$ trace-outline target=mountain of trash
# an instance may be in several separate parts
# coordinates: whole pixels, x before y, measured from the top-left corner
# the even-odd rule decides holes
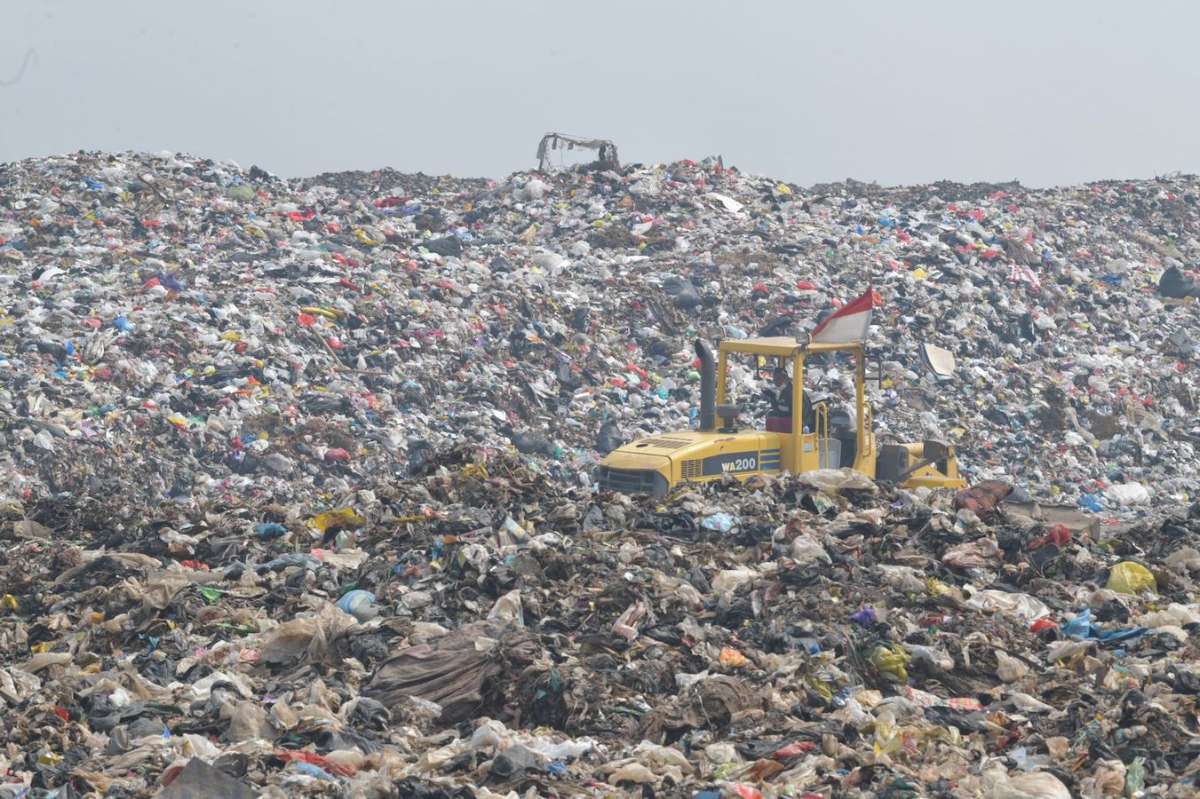
[[[697,392],[691,340],[768,333],[804,335],[822,313],[873,284],[882,297],[869,344],[878,365],[872,401],[882,437],[935,435],[956,443],[969,476],[1010,480],[1032,496],[1106,507],[1121,503],[1110,488],[1138,482],[1138,497],[1183,502],[1197,488],[1195,289],[1185,271],[1200,258],[1200,181],[1192,177],[1105,183],[1055,190],[949,184],[891,189],[851,182],[805,189],[707,162],[513,176],[502,182],[371,172],[336,173],[299,181],[282,181],[260,169],[180,156],[79,154],[0,166],[0,458],[3,494],[17,501],[67,492],[125,498],[128,503],[200,502],[267,491],[283,499],[349,491],[406,472],[423,454],[462,440],[529,453],[559,480],[586,486],[602,442],[688,427]],[[950,376],[923,370],[919,351],[926,343],[950,350],[958,366]]]
[[[887,188],[851,181],[805,188],[704,161],[515,174],[500,182],[374,171],[284,181],[261,169],[173,154],[79,154],[0,164],[0,711],[0,797],[313,796],[514,799],[518,797],[1025,797],[1194,796],[1200,771],[1200,608],[1194,576],[1200,568],[1197,288],[1188,272],[1200,259],[1200,178],[1183,176],[1034,191],[1018,184]],[[955,443],[970,489],[960,493],[898,490],[841,470],[685,488],[660,501],[595,491],[594,465],[621,441],[693,425],[699,391],[693,340],[797,334],[872,285],[882,298],[870,334],[870,398],[880,439],[936,437]],[[807,377],[835,397],[849,376],[832,362]],[[732,374],[745,401],[765,385],[753,367]]]

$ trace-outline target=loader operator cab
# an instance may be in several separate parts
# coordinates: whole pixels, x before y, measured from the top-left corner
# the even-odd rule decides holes
[[[787,366],[777,365],[771,371],[771,387],[768,393],[769,408],[766,414],[764,425],[766,431],[791,434],[793,421],[792,398],[792,381]],[[846,398],[830,391],[823,396],[816,395],[810,383],[802,392],[802,408],[799,422],[805,433],[816,431],[817,406],[827,405],[831,427],[843,431],[853,429],[853,417],[845,408],[837,406],[835,402]]]
[[[873,441],[870,425],[870,410],[866,403],[865,393],[859,390],[865,377],[865,354],[860,344],[797,344],[794,339],[725,340],[719,347],[720,357],[716,365],[716,410],[720,432],[736,432],[734,420],[742,408],[726,401],[732,392],[729,372],[731,361],[739,356],[748,355],[765,365],[770,377],[768,408],[763,426],[765,432],[780,434],[795,441],[792,448],[801,453],[815,452],[819,468],[854,467],[859,451],[859,418],[867,424],[864,437]],[[837,355],[848,356],[857,378],[853,407],[862,409],[862,413],[852,413],[835,403],[833,396],[816,398],[811,386],[805,383],[809,358],[832,362]],[[794,408],[800,408],[798,419]]]
[[[646,493],[661,496],[679,484],[791,472],[799,474],[820,469],[848,467],[868,477],[892,481],[908,487],[963,488],[953,447],[934,441],[878,446],[873,428],[872,413],[865,396],[866,358],[862,343],[804,343],[788,336],[721,341],[716,355],[704,341],[695,342],[701,377],[698,429],[661,433],[626,444],[608,454],[597,467],[598,488],[633,494]],[[743,408],[732,402],[734,389],[730,374],[730,359],[751,357],[759,368],[781,369],[770,373],[775,396],[763,426],[738,427]],[[831,361],[841,357],[851,369],[853,402],[842,403],[810,397],[805,384],[807,361],[820,355]],[[851,381],[837,380],[838,385],[849,386]],[[843,364],[837,364],[837,372],[844,373]]]

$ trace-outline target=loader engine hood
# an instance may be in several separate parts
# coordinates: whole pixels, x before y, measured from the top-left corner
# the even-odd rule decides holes
[[[690,431],[660,435],[632,442],[613,451],[601,463],[598,476],[601,488],[632,494],[643,493],[661,495],[667,491],[673,475],[679,475],[678,465],[682,466],[685,479],[692,479],[757,471],[779,470],[779,449],[761,449],[766,444],[761,434],[736,435]],[[739,443],[723,451],[714,451],[714,442],[730,442],[736,439]]]
[[[689,450],[701,448],[706,437],[702,434],[687,432],[643,439],[629,443],[615,450],[602,460],[598,473],[598,480],[602,490],[611,490],[629,494],[649,494],[655,496],[663,496],[669,487],[673,459],[685,456]]]
[[[604,464],[617,467],[634,468],[667,469],[672,461],[680,461],[695,457],[706,449],[718,435],[696,431],[663,434],[630,442],[613,451],[603,460]]]
[[[671,470],[671,461],[666,457],[642,454],[623,456],[619,450],[610,454],[597,469],[596,478],[600,489],[619,492],[632,495],[647,494],[654,496],[664,496],[670,487],[669,475]]]

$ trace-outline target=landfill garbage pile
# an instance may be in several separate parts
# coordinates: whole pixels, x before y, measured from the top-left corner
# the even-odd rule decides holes
[[[1197,485],[1195,285],[1188,272],[1200,256],[1200,179],[1181,177],[1056,189],[948,184],[892,189],[852,182],[805,189],[721,166],[720,160],[513,176],[502,182],[354,171],[285,182],[260,169],[175,155],[80,154],[0,165],[0,494],[16,502],[63,494],[98,496],[119,512],[161,502],[204,503],[267,493],[295,503],[387,482],[457,441],[515,448],[562,481],[586,487],[599,455],[626,440],[694,424],[698,392],[691,340],[768,334],[804,335],[821,316],[873,283],[882,299],[871,333],[872,401],[881,441],[935,436],[958,444],[963,468],[972,479],[1007,479],[1028,495],[1111,512],[1141,504],[1190,501]],[[749,400],[767,381],[740,364],[732,376],[739,401]],[[844,388],[848,373],[836,364],[808,375],[815,391]],[[928,345],[946,352],[952,365],[935,371],[922,364]]]
[[[99,533],[85,510],[46,497],[3,525],[3,613],[0,617],[0,796],[5,797],[536,797],[1045,797],[1194,796],[1200,787],[1200,603],[1200,506],[1136,525],[1102,524],[1080,510],[1051,525],[997,481],[956,493],[887,490],[846,469],[712,484],[677,493],[664,503],[564,486],[517,454],[464,445],[430,456],[419,475],[349,497],[350,505],[305,516],[265,495],[218,512],[172,502],[160,505],[135,529]]]
[[[1050,190],[948,184],[892,189],[851,182],[806,189],[706,162],[516,175],[500,182],[369,171],[286,181],[258,169],[176,155],[80,154],[0,165],[0,709],[0,797],[375,796],[949,797],[1188,796],[1196,794],[1200,534],[1194,414],[1198,178],[1178,177]],[[590,474],[600,456],[626,440],[693,424],[699,394],[692,339],[799,334],[871,281],[882,298],[868,344],[880,371],[870,393],[880,439],[937,436],[957,444],[969,491],[907,493],[838,471],[682,489],[662,502],[596,492]],[[845,368],[830,362],[808,376],[823,390],[845,389]],[[737,396],[752,397],[762,378],[741,364],[732,370]]]

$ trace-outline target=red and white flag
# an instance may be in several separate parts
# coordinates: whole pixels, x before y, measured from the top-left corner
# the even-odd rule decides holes
[[[864,294],[843,306],[815,327],[811,334],[811,341],[815,343],[847,343],[865,340],[871,320],[873,308],[877,304],[881,304],[881,299],[871,286]]]

